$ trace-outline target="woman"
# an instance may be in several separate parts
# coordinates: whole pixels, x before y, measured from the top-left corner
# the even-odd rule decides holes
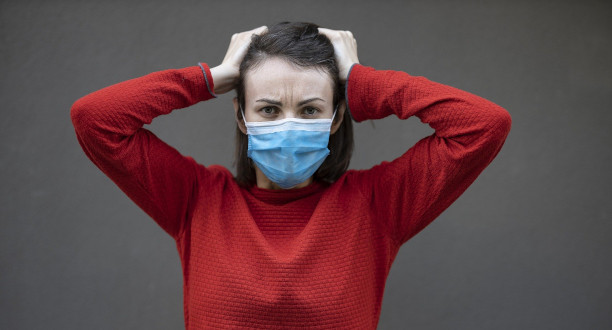
[[[211,69],[204,63],[183,69],[157,72],[102,89],[77,100],[70,111],[79,141],[88,157],[165,230],[176,240],[184,274],[184,308],[186,328],[281,328],[296,327],[364,329],[377,327],[385,282],[392,263],[401,245],[431,222],[467,188],[498,153],[510,129],[510,117],[504,109],[478,96],[401,72],[379,71],[359,64],[355,41],[350,32],[329,30],[305,23],[283,23],[233,35],[223,63]],[[182,155],[141,126],[156,117],[236,89],[234,107],[238,129],[237,176],[220,166],[203,166]],[[400,157],[367,170],[347,170],[352,146],[351,116],[357,121],[382,118],[394,114],[402,120],[414,115],[435,129],[435,133],[421,140]]]

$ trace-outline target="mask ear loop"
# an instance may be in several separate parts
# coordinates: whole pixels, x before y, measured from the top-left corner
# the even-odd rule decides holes
[[[239,105],[239,106],[242,116],[245,127],[247,131],[247,135],[249,135],[248,133],[249,127],[248,129],[248,124],[247,124],[245,115],[241,105]]]
[[[334,110],[333,117],[332,115],[331,122],[333,126],[333,122],[337,113],[338,108],[339,104],[340,103],[338,103],[335,108]]]
[[[241,105],[239,105],[240,110],[243,118],[243,122],[245,123],[245,127],[247,125],[246,118],[244,112],[244,110],[243,110]]]

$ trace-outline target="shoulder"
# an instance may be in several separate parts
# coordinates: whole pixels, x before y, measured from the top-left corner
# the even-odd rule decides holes
[[[197,176],[198,180],[198,185],[211,188],[217,186],[221,186],[229,184],[236,184],[234,177],[230,170],[223,166],[219,165],[213,165],[205,166],[196,162],[192,158],[191,160],[196,167]]]
[[[375,165],[368,169],[354,169],[348,170],[342,175],[341,179],[345,179],[347,183],[352,184],[359,185],[366,184],[373,180],[382,173],[384,173],[392,162],[393,161],[386,161],[386,160]]]
[[[374,168],[370,169],[354,169],[348,170],[329,187],[334,187],[343,190],[348,193],[353,194],[357,193],[363,195],[364,187],[368,186],[370,181],[372,180],[371,173]]]
[[[358,192],[362,197],[369,198],[374,194],[376,190],[391,188],[387,185],[392,185],[396,184],[393,179],[400,171],[392,166],[395,161],[383,161],[368,169],[354,169],[348,170],[333,184],[342,186],[348,193],[349,190],[353,194]]]

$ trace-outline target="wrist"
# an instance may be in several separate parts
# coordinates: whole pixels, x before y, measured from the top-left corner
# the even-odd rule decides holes
[[[352,61],[351,63],[342,68],[343,69],[339,72],[340,74],[340,79],[342,83],[344,83],[348,82],[351,70],[355,64],[359,64],[359,62],[357,61]]]
[[[222,64],[210,69],[212,78],[214,82],[214,94],[223,94],[228,92],[234,89],[238,79],[239,71],[234,68],[229,67]]]

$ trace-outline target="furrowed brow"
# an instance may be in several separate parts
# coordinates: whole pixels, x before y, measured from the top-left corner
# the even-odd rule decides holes
[[[264,98],[254,101],[257,102],[261,102],[275,105],[282,106],[282,102],[275,100]],[[300,101],[298,104],[298,106],[302,106],[302,105],[315,101],[320,101],[325,102],[323,99],[316,97],[312,98]]]
[[[309,103],[313,101],[319,101],[326,102],[323,99],[316,97],[308,99],[307,99],[299,102],[298,105],[299,106]]]
[[[263,98],[261,99],[256,100],[256,102],[262,102],[271,104],[275,105],[282,106],[282,102],[274,100]]]

